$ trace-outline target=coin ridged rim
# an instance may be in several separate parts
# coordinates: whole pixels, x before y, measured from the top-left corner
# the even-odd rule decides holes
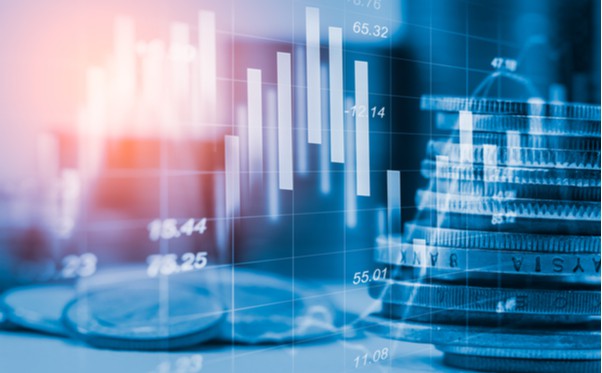
[[[601,294],[599,290],[573,290],[521,289],[469,286],[449,284],[424,283],[415,281],[393,280],[374,280],[369,283],[369,293],[375,299],[385,300],[390,303],[396,304],[455,309],[459,310],[526,314],[548,314],[600,316]]]
[[[599,359],[593,360],[564,360],[542,359],[529,359],[507,358],[490,357],[445,353],[443,359],[444,364],[461,369],[466,369],[487,372],[518,372],[541,373],[584,373],[599,372],[601,368],[601,364]]]
[[[583,201],[569,201],[526,199],[474,196],[434,192],[429,190],[418,190],[416,194],[416,204],[421,209],[435,209],[440,212],[460,213],[470,215],[503,215],[517,218],[562,219],[592,221],[599,221],[601,216],[601,202]]]
[[[438,179],[431,182],[431,190],[433,191],[456,194],[487,197],[511,197],[523,199],[544,199],[570,201],[600,201],[601,197],[601,189],[598,187],[587,187],[565,186],[550,185],[542,187],[525,184],[508,183],[481,181]]]
[[[422,243],[403,243],[392,241],[386,242],[380,242],[374,252],[374,261],[395,266],[449,270],[464,272],[493,272],[501,274],[517,274],[535,276],[550,276],[569,277],[576,280],[583,278],[599,278],[601,259],[599,254],[547,253],[508,251],[510,250],[475,248],[466,249],[444,246],[433,246]]]
[[[487,114],[512,115],[532,115],[545,117],[562,118],[582,119],[587,120],[600,120],[600,106],[591,104],[582,104],[554,103],[539,101],[520,101],[478,97],[460,97],[437,95],[422,95],[420,104],[421,110],[442,111],[454,112],[465,111]]]
[[[583,236],[569,235],[563,236],[529,233],[519,233],[497,232],[433,227],[422,225],[420,221],[405,224],[405,236],[409,239],[424,239],[430,245],[464,248],[474,248],[495,249],[549,253],[595,253],[600,254],[602,240],[600,236]]]
[[[472,128],[473,132],[505,133],[509,131],[515,131],[523,134],[538,135],[552,135],[568,137],[582,137],[599,138],[601,129],[600,121],[590,120],[579,120],[563,118],[551,118],[535,116],[507,115],[497,115],[472,113]],[[449,130],[459,130],[459,117],[458,113],[446,112],[439,112],[436,116],[443,116],[442,120],[436,120],[436,126],[438,129]]]
[[[408,341],[410,342],[452,346],[497,347],[504,348],[509,347],[531,349],[535,348],[546,349],[583,349],[600,348],[600,330],[578,330],[530,329],[524,328],[516,329],[501,327],[469,327],[457,325],[432,324],[393,320],[376,314],[372,314],[363,318],[360,323],[368,331],[391,339]]]
[[[601,353],[600,349],[538,349],[497,348],[464,346],[434,346],[439,350],[445,353],[449,353],[461,355],[467,355],[489,357],[524,359],[541,359],[564,360],[592,360],[601,358]]]
[[[547,185],[597,187],[601,187],[601,182],[600,178],[601,174],[599,170],[588,170],[541,168],[513,167],[495,167],[466,163],[444,162],[439,164],[435,161],[426,159],[421,162],[421,174],[427,178],[432,178],[470,180],[496,182],[502,182],[517,183],[539,185]]]
[[[533,168],[561,168],[585,170],[600,170],[600,151],[590,151],[564,150],[533,148],[515,147],[496,147],[495,151],[487,151],[483,145],[472,145],[470,151],[472,158],[471,163],[484,164],[489,167],[509,166],[513,166]],[[461,162],[462,144],[458,144],[447,141],[428,140],[427,149],[428,154],[432,156],[447,156],[450,162]]]
[[[564,136],[552,134],[543,134],[517,133],[517,137],[520,143],[519,146],[526,149],[553,149],[565,151],[573,150],[591,152],[600,151],[601,145],[601,137],[590,137]],[[496,132],[472,132],[472,141],[473,145],[493,145],[504,148],[508,147],[508,134]],[[444,139],[445,141],[449,140],[454,144],[459,144],[461,139],[460,135],[457,132],[452,134],[449,138]]]

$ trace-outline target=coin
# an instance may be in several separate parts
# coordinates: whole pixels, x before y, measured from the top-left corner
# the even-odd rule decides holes
[[[421,109],[426,110],[455,112],[464,111],[486,114],[523,115],[529,115],[541,117],[556,118],[567,118],[600,121],[600,106],[596,105],[586,104],[548,103],[541,101],[517,101],[476,97],[467,98],[465,97],[456,97],[433,95],[423,95],[421,99]]]
[[[514,233],[483,231],[468,229],[454,229],[430,226],[429,222],[424,220],[417,220],[405,225],[406,242],[412,242],[415,238],[424,239],[427,245],[456,247],[461,248],[477,248],[552,253],[572,253],[576,254],[585,253],[600,253],[601,236],[591,236],[539,234],[518,232]],[[379,237],[378,244],[387,244],[388,237]],[[393,242],[401,242],[401,238],[392,237]]]
[[[375,299],[382,299],[390,303],[459,310],[525,314],[574,315],[600,316],[601,295],[599,290],[575,290],[521,289],[469,286],[435,283],[423,283],[415,281],[393,280],[375,280],[370,282],[369,293]]]
[[[599,349],[527,349],[505,348],[472,347],[470,346],[436,346],[437,349],[443,352],[453,354],[477,356],[506,358],[535,359],[570,360],[581,360],[600,359],[601,353]]]
[[[29,329],[44,333],[62,336],[66,336],[67,332],[64,327],[61,321],[61,315],[64,308],[69,301],[74,297],[75,293],[73,289],[69,286],[63,285],[33,285],[14,288],[4,293],[0,299],[0,302],[5,310],[7,319],[14,324]]]
[[[469,327],[458,325],[450,325],[392,320],[376,314],[372,314],[365,317],[359,325],[368,332],[398,340],[404,340],[409,342],[434,344],[438,346],[464,346],[468,345],[477,347],[529,349],[600,349],[600,331],[581,330],[577,329],[571,330],[538,329],[523,328],[517,329],[501,327]]]
[[[488,167],[503,166],[534,167],[561,169],[600,170],[600,151],[564,150],[547,149],[514,147],[498,147],[493,151],[486,151],[484,145],[472,145],[470,150],[472,158],[472,163],[491,165]],[[448,157],[448,162],[457,162],[461,163],[462,149],[461,144],[455,144],[449,141],[435,141],[431,140],[427,145],[427,152],[433,158],[442,155]]]
[[[439,164],[431,160],[424,160],[421,164],[421,173],[424,177],[429,178],[460,180],[474,180],[478,181],[523,184],[594,187],[600,187],[601,174],[599,170],[593,170],[541,168],[531,168],[514,166],[502,167],[492,167],[467,163],[440,162]]]
[[[458,194],[471,196],[494,197],[502,198],[506,197],[510,197],[522,199],[541,199],[585,201],[600,201],[601,191],[600,187],[587,187],[567,186],[549,185],[543,186],[524,184],[481,181],[453,180],[446,179],[431,179],[431,190],[441,193]]]
[[[283,343],[318,339],[331,336],[337,331],[335,324],[337,317],[336,311],[328,296],[321,296],[318,290],[319,286],[311,286],[297,279],[286,278],[270,273],[236,267],[227,267],[214,270],[178,276],[175,278],[201,289],[209,288],[218,291],[226,305],[226,319],[221,328],[220,339],[245,344],[274,343]]]
[[[479,132],[501,133],[505,134],[509,131],[513,131],[531,135],[550,135],[568,137],[591,138],[600,138],[601,125],[599,121],[591,120],[577,120],[562,118],[554,118],[535,116],[499,115],[492,115],[472,113],[472,132]],[[447,130],[457,130],[459,127],[459,117],[458,113],[446,112],[438,112],[436,115],[436,124],[437,128]]]
[[[113,288],[107,288],[80,295],[65,308],[62,320],[72,336],[98,348],[145,350],[163,350],[189,347],[215,338],[224,319],[223,306],[217,297],[210,292],[169,281],[169,278],[157,279],[125,283]]]
[[[393,265],[423,268],[430,267],[440,269],[473,272],[493,272],[499,274],[519,274],[535,276],[553,275],[558,276],[571,276],[577,281],[582,277],[597,277],[599,282],[601,259],[600,254],[585,254],[577,255],[569,253],[553,253],[519,252],[497,249],[491,249],[475,248],[465,249],[443,246],[431,246],[419,241],[412,243],[391,243],[376,247],[374,258],[377,262]]]
[[[443,359],[445,364],[458,368],[489,372],[493,371],[498,372],[518,372],[541,373],[564,373],[568,372],[575,373],[584,373],[599,372],[601,368],[600,360],[563,360],[551,359],[547,360],[541,359],[516,359],[476,356],[445,353]]]
[[[601,142],[600,137],[588,137],[568,136],[549,134],[540,134],[522,133],[515,131],[510,131],[514,136],[516,143],[509,142],[509,133],[489,132],[481,132],[477,131],[472,133],[471,139],[473,145],[493,145],[499,147],[511,147],[513,146],[528,149],[549,149],[564,150],[589,151],[600,152]],[[461,137],[455,133],[445,140],[455,144],[461,143]]]
[[[601,202],[581,201],[567,201],[509,198],[484,197],[433,192],[429,190],[418,190],[416,194],[416,204],[422,209],[431,209],[443,212],[461,213],[465,215],[504,215],[511,218],[562,219],[592,221],[600,221],[601,211]]]
[[[395,304],[383,299],[382,308],[382,315],[395,319],[407,320],[407,321],[427,323],[480,326],[547,328],[551,327],[555,329],[572,328],[584,329],[589,328],[596,329],[600,329],[600,317],[567,315],[527,314],[511,314],[495,312],[471,311],[423,306]]]

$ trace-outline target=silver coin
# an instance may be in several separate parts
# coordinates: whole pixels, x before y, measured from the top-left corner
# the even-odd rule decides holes
[[[100,348],[145,350],[165,350],[189,347],[215,338],[224,319],[223,306],[217,297],[210,292],[169,281],[169,277],[150,280],[129,282],[114,287],[82,294],[66,307],[63,314],[63,321],[72,336],[89,344]]]
[[[61,315],[65,306],[73,299],[75,293],[72,287],[64,285],[32,285],[12,289],[3,294],[0,301],[4,308],[6,313],[6,318],[12,323],[22,327],[44,333],[62,336],[66,336],[67,332],[64,327],[61,321]]]
[[[462,111],[467,111],[485,114],[510,115],[530,115],[540,117],[565,118],[600,121],[600,105],[584,104],[550,103],[541,101],[517,101],[477,97],[459,97],[436,95],[423,95],[421,99],[421,109],[426,110],[455,112]]]
[[[459,194],[463,195],[489,197],[496,197],[500,198],[511,197],[523,199],[538,199],[586,201],[600,201],[601,191],[600,187],[587,187],[567,186],[549,185],[543,186],[524,184],[492,182],[440,179],[431,179],[430,189],[442,193]]]
[[[534,359],[572,360],[589,360],[600,359],[601,355],[600,349],[527,349],[505,348],[471,347],[473,346],[436,346],[437,349],[443,352],[462,355],[466,355],[505,358]]]
[[[473,118],[472,127],[473,132],[480,132],[501,133],[505,134],[509,131],[513,131],[525,134],[534,135],[551,135],[567,137],[596,138],[600,138],[601,125],[600,121],[590,120],[577,120],[562,118],[550,118],[535,116],[499,115],[493,115],[473,113],[471,118]],[[459,117],[458,113],[446,112],[438,112],[436,115],[436,124],[437,128],[447,130],[459,129]]]
[[[421,165],[421,174],[427,178],[433,178],[459,180],[472,180],[490,182],[513,183],[539,185],[578,186],[589,187],[600,187],[601,183],[601,174],[599,170],[561,169],[547,168],[532,168],[515,166],[499,167],[491,167],[470,163],[464,163],[442,162],[438,165],[435,161],[429,160],[424,160]]]
[[[270,273],[233,267],[217,269],[175,277],[201,289],[210,288],[219,292],[226,305],[226,319],[221,329],[220,339],[245,344],[274,343],[284,343],[318,339],[332,336],[338,330],[335,326],[338,317],[329,297],[320,294],[317,286],[310,286],[299,279],[292,280]]]
[[[564,219],[568,220],[599,221],[601,216],[600,202],[578,201],[566,201],[506,198],[484,197],[454,194],[439,193],[426,190],[419,190],[416,194],[416,203],[419,209],[432,209],[440,212],[448,212],[475,215],[501,215],[507,220],[507,218]]]
[[[382,308],[382,314],[393,319],[398,319],[415,322],[445,324],[465,325],[475,326],[522,327],[537,328],[541,327],[558,329],[559,328],[600,329],[600,317],[567,315],[527,314],[511,314],[494,312],[472,311],[431,307],[425,306],[405,305],[390,303],[383,299]]]
[[[381,299],[389,303],[448,309],[516,314],[578,315],[591,316],[600,316],[601,295],[599,290],[574,290],[520,289],[487,287],[434,283],[423,283],[415,281],[393,280],[372,280],[369,289],[370,295],[375,299]]]
[[[600,151],[601,145],[601,140],[598,133],[598,137],[567,136],[551,134],[542,134],[522,133],[514,131],[512,133],[516,134],[516,144],[508,144],[508,133],[472,131],[472,141],[473,145],[494,145],[499,147],[518,146],[522,148],[552,149],[561,150],[594,151]],[[461,141],[458,132],[453,132],[449,138],[449,141],[457,144]]]
[[[417,343],[423,343],[434,344],[438,346],[467,346],[497,348],[536,349],[600,349],[600,330],[572,330],[532,329],[524,328],[516,329],[500,327],[470,327],[455,325],[431,324],[394,320],[385,318],[378,315],[372,314],[363,319],[360,326],[367,331],[385,337]]]
[[[466,355],[446,353],[443,360],[445,364],[458,368],[488,372],[508,372],[541,373],[583,373],[600,372],[601,368],[601,364],[600,360],[567,360],[545,359],[516,359]]]
[[[562,150],[513,147],[497,147],[495,151],[488,152],[483,145],[474,145],[470,148],[472,159],[471,163],[480,164],[487,164],[491,168],[503,166],[532,167],[562,169],[600,170],[600,151]],[[460,144],[455,144],[449,141],[436,141],[430,140],[427,146],[427,153],[433,157],[442,155],[448,157],[448,162],[456,162],[461,163],[461,158],[462,148]]]
[[[587,279],[596,278],[600,282],[600,273],[601,259],[600,254],[548,253],[524,252],[518,252],[499,249],[488,249],[476,248],[464,249],[442,246],[430,246],[423,243],[398,243],[393,241],[376,246],[374,258],[377,262],[398,266],[402,266],[422,268],[431,268],[469,272],[494,272],[498,274],[518,274],[536,276],[571,276],[576,282],[581,278]]]
[[[550,253],[585,253],[600,254],[601,236],[582,236],[570,235],[566,236],[525,233],[512,233],[443,228],[429,226],[429,221],[416,221],[406,224],[404,238],[408,242],[413,242],[413,239],[424,239],[427,245],[456,247],[461,248],[477,248]],[[386,244],[388,238],[384,237],[377,243]],[[395,242],[402,242],[401,238],[392,237]]]

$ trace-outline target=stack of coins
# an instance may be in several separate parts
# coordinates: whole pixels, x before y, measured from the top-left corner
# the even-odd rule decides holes
[[[404,234],[379,237],[375,255],[376,263],[390,266],[390,278],[370,281],[370,294],[383,303],[382,311],[369,317],[366,325],[374,331],[394,339],[433,344],[444,353],[444,363],[458,368],[485,371],[532,372],[561,372],[600,371],[600,181],[600,106],[582,104],[546,103],[539,100],[523,102],[491,99],[423,96],[421,109],[433,111],[437,128],[452,132],[445,140],[431,140],[420,171],[428,180],[428,187],[417,192],[416,201],[419,211],[416,218],[404,226]]]

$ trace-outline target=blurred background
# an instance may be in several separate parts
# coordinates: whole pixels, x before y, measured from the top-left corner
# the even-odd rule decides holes
[[[343,0],[321,1],[297,0],[157,1],[153,0],[53,1],[25,0],[0,4],[0,128],[0,290],[19,284],[60,280],[93,274],[98,269],[127,264],[149,266],[153,255],[177,254],[179,266],[186,262],[185,253],[206,252],[209,265],[237,263],[305,278],[351,283],[353,273],[367,269],[377,235],[400,228],[386,226],[386,171],[400,170],[402,221],[410,220],[415,212],[414,191],[426,182],[418,174],[427,141],[437,135],[430,113],[419,111],[419,98],[424,94],[495,97],[600,103],[600,2],[583,0],[478,1],[466,0]],[[291,68],[292,144],[278,149],[278,53],[289,54]],[[329,26],[342,32],[342,89],[344,132],[332,131],[332,54],[337,52]],[[369,195],[358,195],[355,128],[357,116],[365,115],[369,121]],[[367,63],[368,107],[356,107],[358,60]],[[500,68],[517,73],[526,80],[496,79],[486,91],[477,87]],[[292,153],[292,186],[282,184],[282,154]],[[344,163],[330,161],[333,144],[344,144]],[[311,127],[322,133],[320,145],[307,138]],[[322,106],[317,119],[308,111],[316,101]],[[308,16],[308,7],[320,13]]]

